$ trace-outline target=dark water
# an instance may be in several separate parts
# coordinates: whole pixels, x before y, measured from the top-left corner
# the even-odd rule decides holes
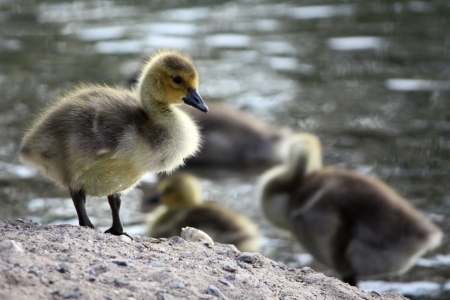
[[[436,222],[447,233],[442,246],[422,259],[406,275],[371,279],[362,283],[362,288],[380,291],[390,288],[421,299],[446,299],[450,292],[450,240],[450,193],[450,3],[446,1],[290,1],[279,4],[275,1],[191,1],[182,4],[177,1],[5,1],[0,1],[0,188],[0,218],[23,218],[52,223],[77,223],[75,211],[66,191],[60,190],[30,169],[20,166],[15,154],[23,131],[36,113],[62,92],[81,82],[123,84],[138,67],[142,57],[160,47],[179,48],[191,54],[196,62],[201,78],[200,92],[205,99],[225,102],[250,113],[272,124],[315,133],[323,140],[324,163],[356,170],[384,180]],[[332,271],[314,261],[286,234],[273,229],[261,216],[254,195],[254,185],[261,170],[206,170],[200,173],[206,198],[219,200],[234,208],[244,211],[259,224],[263,235],[261,253],[294,267],[307,264],[330,275]],[[129,232],[143,233],[145,215],[140,212],[141,191],[137,190],[125,196],[122,217]],[[101,229],[110,226],[110,211],[106,200],[92,198],[87,208],[93,222]]]

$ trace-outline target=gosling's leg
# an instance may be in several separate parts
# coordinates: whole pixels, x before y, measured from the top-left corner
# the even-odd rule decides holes
[[[79,221],[79,225],[82,226],[91,227],[89,228],[94,228],[94,227],[89,218],[86,212],[85,206],[86,200],[86,196],[84,191],[80,189],[81,190],[74,190],[70,188],[69,189],[70,193],[77,213]]]
[[[108,195],[108,201],[111,208],[112,214],[112,221],[113,219],[112,227],[105,231],[105,233],[110,233],[114,235],[125,235],[131,238],[132,240],[132,237],[127,234],[127,233],[123,231],[123,227],[120,218],[119,214],[121,203],[120,195],[118,194]]]
[[[358,278],[356,274],[351,274],[349,275],[343,276],[342,281],[349,284],[349,285],[357,287],[358,283]]]

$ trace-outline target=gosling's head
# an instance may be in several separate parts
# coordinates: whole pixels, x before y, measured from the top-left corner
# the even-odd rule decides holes
[[[208,112],[208,108],[197,91],[198,87],[198,74],[193,63],[192,59],[188,56],[180,52],[172,50],[161,50],[154,54],[146,63],[138,79],[138,88],[142,102],[150,99],[167,104],[175,104],[184,103],[194,107],[204,112]]]
[[[316,136],[312,134],[308,133],[298,133],[291,136],[289,142],[289,154],[285,162],[294,172],[298,176],[302,175],[303,176],[310,174],[318,169],[322,168],[322,157],[321,144],[320,139]]]
[[[202,193],[201,186],[197,178],[193,176],[186,173],[178,173],[173,176],[164,178],[158,185],[158,191],[161,202],[170,208],[180,208],[192,206],[197,205],[202,203]]]

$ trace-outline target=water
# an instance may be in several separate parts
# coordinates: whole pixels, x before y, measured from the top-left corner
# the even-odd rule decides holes
[[[384,180],[436,222],[448,236],[450,232],[449,184],[450,180],[450,8],[447,1],[373,1],[369,3],[356,1],[292,1],[288,2],[240,0],[236,2],[214,1],[190,1],[189,5],[171,1],[50,1],[0,1],[0,16],[0,133],[0,218],[23,218],[50,223],[77,223],[75,211],[66,191],[61,191],[33,170],[20,165],[15,154],[22,134],[36,113],[62,92],[81,82],[124,84],[139,66],[142,58],[159,47],[174,47],[189,52],[196,62],[201,78],[200,91],[205,100],[221,101],[246,111],[272,124],[315,133],[322,139],[325,164],[357,170]],[[207,199],[217,200],[244,212],[259,224],[263,236],[261,253],[293,267],[307,265],[331,275],[332,271],[317,263],[287,234],[276,230],[263,219],[254,196],[254,185],[261,170],[235,170],[204,170],[199,173]],[[418,299],[446,299],[450,292],[449,259],[450,241],[446,235],[441,247],[423,258],[405,275],[366,279],[361,286],[364,290],[395,290]],[[143,233],[146,214],[139,212],[143,191],[138,189],[125,196],[121,215],[129,233]],[[88,199],[87,209],[92,221],[100,230],[110,227],[110,212],[106,199]]]

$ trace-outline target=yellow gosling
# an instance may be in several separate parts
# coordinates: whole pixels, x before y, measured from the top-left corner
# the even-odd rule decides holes
[[[164,178],[158,185],[158,196],[163,204],[164,209],[158,209],[151,222],[148,230],[147,235],[156,238],[180,235],[182,228],[187,227],[193,227],[201,230],[208,234],[215,242],[227,244],[234,244],[240,251],[255,252],[259,251],[259,234],[256,226],[248,219],[244,216],[226,207],[214,202],[203,202],[202,197],[202,190],[197,178],[186,173],[177,173],[176,175]]]
[[[293,137],[290,149],[290,155],[286,162],[268,171],[261,177],[258,189],[263,211],[268,220],[278,227],[291,231],[306,249],[319,261],[334,269],[342,275],[345,282],[356,286],[360,276],[387,274],[401,274],[411,268],[418,257],[439,245],[442,238],[442,231],[422,215],[411,205],[386,184],[377,179],[350,171],[330,168],[322,168],[321,153],[321,145],[318,138],[310,134],[298,134]]]
[[[200,155],[194,156],[187,160],[186,166],[234,166],[240,167],[250,165],[272,165],[281,162],[287,151],[287,145],[291,132],[288,128],[271,126],[265,123],[251,115],[226,104],[218,102],[213,102],[208,104],[210,110],[208,114],[201,113],[201,112],[188,106],[183,106],[182,109],[194,118],[199,126],[202,136],[202,146],[200,150]],[[130,85],[136,84],[136,75],[129,80]]]
[[[45,175],[61,186],[69,189],[76,209],[80,225],[94,228],[88,217],[85,209],[86,195],[97,196],[107,196],[112,211],[113,225],[106,232],[116,235],[124,234],[119,215],[121,201],[119,193],[131,189],[139,182],[141,177],[149,172],[169,172],[183,164],[184,160],[198,152],[200,137],[198,128],[188,115],[173,104],[185,103],[205,112],[209,111],[198,93],[198,75],[190,57],[176,51],[162,50],[153,55],[144,66],[138,80],[137,88],[130,90],[121,88],[90,84],[81,86],[61,96],[58,100],[43,111],[26,133],[20,146],[19,155],[22,162],[31,164],[41,169]]]

